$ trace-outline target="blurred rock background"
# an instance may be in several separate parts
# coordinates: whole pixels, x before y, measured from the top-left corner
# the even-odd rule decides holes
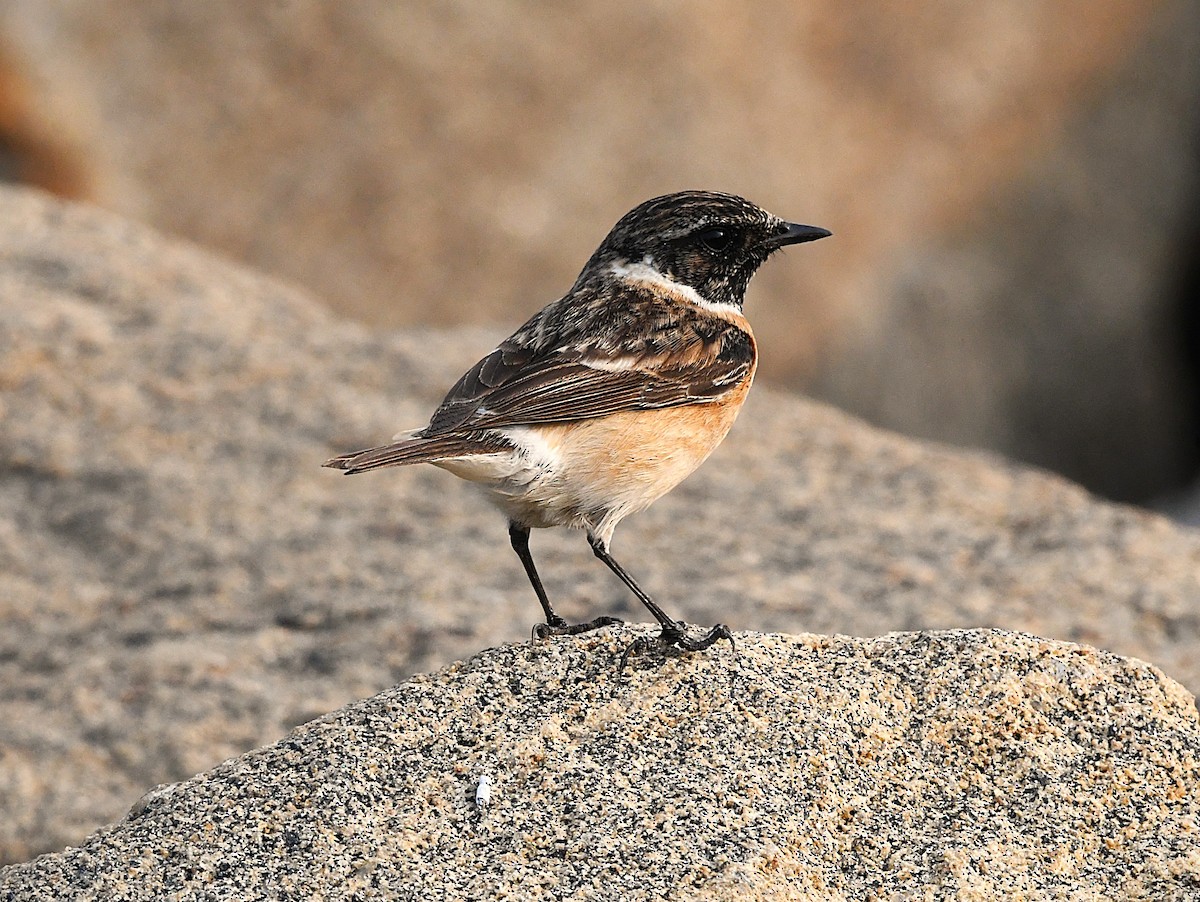
[[[565,288],[614,219],[646,196],[695,185],[730,189],[838,235],[764,268],[750,292],[768,379],[910,433],[992,448],[1056,469],[1113,498],[1148,502],[1181,495],[1197,472],[1200,11],[1196,0],[825,2],[704,3],[205,3],[6,0],[0,7],[0,176],[87,205],[69,206],[23,188],[0,188],[0,862],[78,841],[152,786],[277,738],[292,725],[491,644],[526,638],[536,607],[498,521],[469,488],[430,468],[391,479],[345,480],[315,465],[328,454],[414,424],[487,344]],[[1200,535],[992,458],[911,443],[763,385],[730,440],[695,478],[623,530],[622,559],[681,616],[743,628],[871,634],[897,629],[1002,625],[1151,659],[1193,690],[1200,684]],[[638,614],[576,536],[554,533],[535,539],[563,612]],[[283,282],[223,263],[230,256]]]
[[[178,4],[163,0],[7,0],[0,11],[0,175],[136,218],[302,285],[336,310],[377,325],[487,323],[500,333],[567,288],[581,264],[618,215],[645,197],[689,186],[740,192],[783,215],[829,227],[838,237],[760,275],[750,301],[764,350],[763,376],[911,434],[993,449],[1059,471],[1109,497],[1148,503],[1183,497],[1200,464],[1200,256],[1200,5],[1194,0],[999,0],[984,4],[958,0],[771,0],[748,8],[731,0],[544,4],[525,0],[399,4],[378,1]]]

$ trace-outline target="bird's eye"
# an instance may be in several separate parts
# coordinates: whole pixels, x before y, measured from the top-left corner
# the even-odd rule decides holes
[[[697,234],[696,239],[710,251],[719,252],[727,250],[733,242],[735,235],[733,230],[727,228],[713,227],[705,230]]]

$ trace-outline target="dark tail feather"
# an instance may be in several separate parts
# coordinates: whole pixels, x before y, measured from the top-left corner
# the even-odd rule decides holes
[[[511,449],[512,445],[499,437],[484,434],[464,435],[406,439],[383,446],[350,453],[329,459],[322,466],[342,470],[348,475],[391,466],[399,466],[478,454],[491,453]]]

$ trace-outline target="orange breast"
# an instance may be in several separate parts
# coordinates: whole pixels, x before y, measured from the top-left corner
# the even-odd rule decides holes
[[[564,423],[506,428],[503,432],[518,448],[512,452],[436,462],[456,474],[480,484],[512,520],[533,527],[565,526],[584,527],[607,543],[617,523],[626,515],[644,509],[692,473],[722,441],[730,429],[748,393],[754,377],[753,336],[744,318],[736,310],[714,312],[712,316],[732,322],[750,335],[752,362],[743,380],[718,398],[661,409],[625,411],[597,418]]]
[[[616,519],[650,505],[693,472],[727,435],[752,383],[753,372],[743,382],[716,402],[655,410],[623,412],[598,419],[538,428],[548,444],[558,450],[560,468],[553,479],[573,497],[581,512],[616,514]]]

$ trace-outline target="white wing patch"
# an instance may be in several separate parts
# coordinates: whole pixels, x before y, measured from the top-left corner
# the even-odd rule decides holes
[[[631,356],[624,356],[611,358],[584,358],[580,362],[592,369],[610,372],[619,372],[634,369],[639,362],[638,358]]]

